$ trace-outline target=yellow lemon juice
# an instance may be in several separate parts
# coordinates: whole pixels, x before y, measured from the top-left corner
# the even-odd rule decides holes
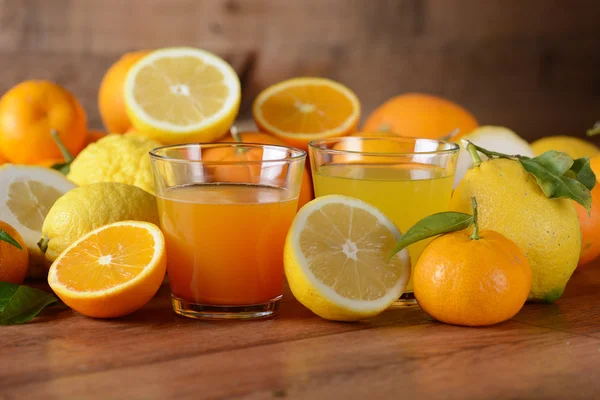
[[[448,210],[453,184],[453,175],[449,175],[444,168],[432,165],[415,163],[395,164],[368,164],[347,163],[343,164],[331,164],[320,166],[313,175],[316,197],[334,194],[341,194],[361,199],[373,205],[379,209],[391,219],[403,233],[422,218],[435,213]],[[426,240],[414,244],[409,247],[413,268],[422,251],[430,241]],[[406,291],[412,292],[412,278]]]

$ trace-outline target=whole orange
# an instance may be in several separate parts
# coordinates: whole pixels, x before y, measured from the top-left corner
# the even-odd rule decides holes
[[[481,326],[495,324],[512,318],[523,306],[531,289],[532,272],[528,261],[524,254],[514,242],[494,231],[481,231],[478,239],[472,239],[464,230],[440,236],[429,243],[422,253],[416,264],[413,277],[414,293],[419,305],[434,318],[444,323],[469,326]]]
[[[26,276],[28,267],[28,253],[27,248],[20,234],[10,225],[0,220],[0,228],[14,239],[21,247],[21,249],[5,241],[0,240],[0,282],[8,282],[16,284],[21,284],[24,280]]]
[[[132,126],[126,112],[124,101],[124,84],[126,76],[130,68],[140,59],[150,52],[149,50],[142,50],[125,54],[109,68],[105,74],[101,83],[98,98],[98,104],[101,117],[106,130],[110,133],[124,133]]]
[[[231,134],[218,141],[221,142],[235,142],[280,145],[285,145],[281,140],[274,136],[265,133],[257,132],[239,132],[237,141]],[[298,209],[310,201],[314,198],[311,175],[309,171],[308,161],[306,163],[302,178],[302,183],[298,201]],[[262,153],[258,154],[257,152],[251,150],[243,154],[235,154],[235,149],[218,149],[223,153],[218,156],[220,160],[230,159],[232,160],[239,159],[240,155],[244,159],[261,159]],[[247,169],[252,167],[234,166],[228,167],[229,173],[241,174],[236,178],[238,182],[242,182],[248,179],[248,174]],[[231,175],[230,178],[222,177],[231,181]],[[258,176],[258,171],[253,171]]]
[[[107,135],[107,133],[103,131],[93,130],[89,130],[87,134],[86,141],[86,146],[99,140]]]
[[[596,259],[600,256],[600,156],[595,156],[590,159],[592,169],[596,175],[598,181],[596,185],[592,190],[592,207],[589,214],[586,209],[577,203],[575,203],[579,218],[582,235],[582,248],[578,265],[582,265],[587,264]]]
[[[390,99],[373,111],[366,121],[361,130],[365,132],[391,132],[401,136],[410,137],[417,137],[437,139],[443,138],[457,128],[461,131],[451,139],[455,142],[459,137],[472,131],[478,126],[478,122],[470,112],[454,102],[432,95],[417,93],[407,93]]]
[[[11,162],[21,164],[35,164],[43,160],[61,158],[62,154],[51,135],[51,130],[56,130],[62,142],[73,155],[77,155],[84,146],[87,129],[86,124],[86,114],[78,100],[66,89],[54,83],[47,81],[25,81],[15,86],[5,93],[0,100],[0,151]]]

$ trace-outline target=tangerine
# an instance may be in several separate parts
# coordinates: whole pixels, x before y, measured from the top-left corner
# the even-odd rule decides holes
[[[142,50],[125,54],[109,68],[105,74],[101,83],[98,98],[98,104],[102,120],[106,130],[110,133],[124,133],[130,129],[132,125],[126,111],[124,100],[124,85],[127,74],[130,68],[138,61],[151,51],[146,50]]]
[[[13,227],[4,221],[0,221],[0,229],[8,234],[20,245],[21,249],[3,240],[0,240],[0,282],[8,282],[16,284],[21,284],[24,280],[26,276],[28,268],[28,251],[26,245],[21,236]]]
[[[468,111],[459,105],[446,99],[428,94],[416,93],[407,93],[392,98],[381,105],[370,114],[362,128],[363,132],[391,132],[401,136],[437,139],[444,138],[457,128],[459,129],[458,133],[447,139],[456,140],[475,129],[478,125],[476,118]]]
[[[592,198],[592,205],[589,215],[585,208],[579,204],[574,202],[578,214],[582,236],[582,247],[578,266],[587,264],[596,259],[600,256],[600,183],[597,182],[595,187],[591,190]],[[600,180],[600,156],[595,156],[590,159],[591,167],[595,174],[598,180]]]
[[[496,324],[512,318],[522,307],[527,299],[531,287],[532,273],[529,263],[523,252],[514,242],[497,232],[489,230],[478,232],[476,227],[473,237],[463,230],[443,235],[430,242],[424,250],[416,264],[413,277],[414,293],[419,305],[432,317],[445,323],[468,326],[482,326]]]
[[[62,155],[52,136],[51,131],[55,130],[63,143],[72,155],[76,155],[84,148],[87,129],[87,121],[85,112],[76,98],[64,88],[52,82],[31,80],[23,82],[15,86],[5,93],[0,100],[0,151],[9,161],[19,164],[36,164],[41,161],[51,159],[60,159]]]

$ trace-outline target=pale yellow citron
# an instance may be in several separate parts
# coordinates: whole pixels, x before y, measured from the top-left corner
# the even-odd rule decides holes
[[[253,114],[255,122],[260,130],[276,136],[289,145],[306,149],[309,141],[319,139],[349,135],[355,132],[360,118],[360,104],[356,95],[347,87],[337,82],[325,78],[301,77],[283,81],[269,87],[260,93],[253,103]]]
[[[73,243],[53,262],[48,275],[48,283],[57,296],[67,305],[78,312],[91,317],[106,318],[120,317],[140,309],[151,299],[160,287],[166,272],[166,255],[163,235],[159,228],[151,223],[135,221],[123,221],[103,226],[88,233]]]
[[[74,184],[57,171],[47,168],[36,166],[26,166],[6,164],[0,168],[0,219],[14,227],[23,239],[29,254],[29,263],[28,276],[37,278],[46,277],[48,269],[44,259],[44,255],[37,245],[41,233],[44,220],[47,214],[53,205],[62,195],[75,188]]]
[[[539,139],[531,143],[531,145],[536,156],[548,151],[553,150],[564,152],[566,153],[575,159],[585,157],[591,157],[600,154],[600,149],[592,143],[580,138],[569,136],[560,136],[550,136]]]
[[[173,47],[154,51],[141,59],[129,70],[125,83],[125,103],[128,115],[136,131],[165,144],[215,141],[226,134],[237,115],[241,97],[240,83],[237,74],[227,62],[210,52],[190,47]]]
[[[119,134],[108,135],[89,145],[75,158],[70,167],[68,178],[79,186],[102,182],[116,182],[129,184],[137,186],[149,192],[154,194],[154,186],[149,154],[150,150],[160,146],[159,142],[132,133],[128,133],[123,135]]]
[[[158,224],[159,220],[156,199],[153,195],[133,185],[111,182],[102,182],[83,186],[72,190],[58,199],[49,211],[44,221],[39,239],[41,248],[45,253],[46,259],[50,262],[54,261],[68,246],[87,233],[104,225],[120,221],[129,220],[143,221]]]
[[[403,293],[409,280],[411,265],[407,250],[403,250],[386,262],[401,234],[392,222],[376,208],[358,199],[339,195],[322,196],[308,203],[298,212],[289,231],[284,248],[284,259],[285,273],[292,293],[301,303],[318,315],[326,319],[344,321],[353,321],[371,317],[385,310]]]

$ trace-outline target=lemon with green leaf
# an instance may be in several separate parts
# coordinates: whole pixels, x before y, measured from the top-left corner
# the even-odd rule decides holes
[[[577,265],[581,249],[581,235],[577,213],[572,200],[576,201],[589,209],[591,202],[590,190],[595,184],[595,177],[589,166],[589,160],[583,159],[574,160],[565,153],[551,151],[534,158],[512,156],[491,152],[470,144],[466,146],[473,157],[475,164],[467,173],[452,195],[450,208],[455,211],[468,212],[471,208],[471,198],[475,195],[479,204],[479,222],[481,229],[494,230],[514,241],[522,249],[530,263],[533,274],[529,300],[552,302],[559,298]],[[491,159],[481,162],[478,156],[478,149]]]

